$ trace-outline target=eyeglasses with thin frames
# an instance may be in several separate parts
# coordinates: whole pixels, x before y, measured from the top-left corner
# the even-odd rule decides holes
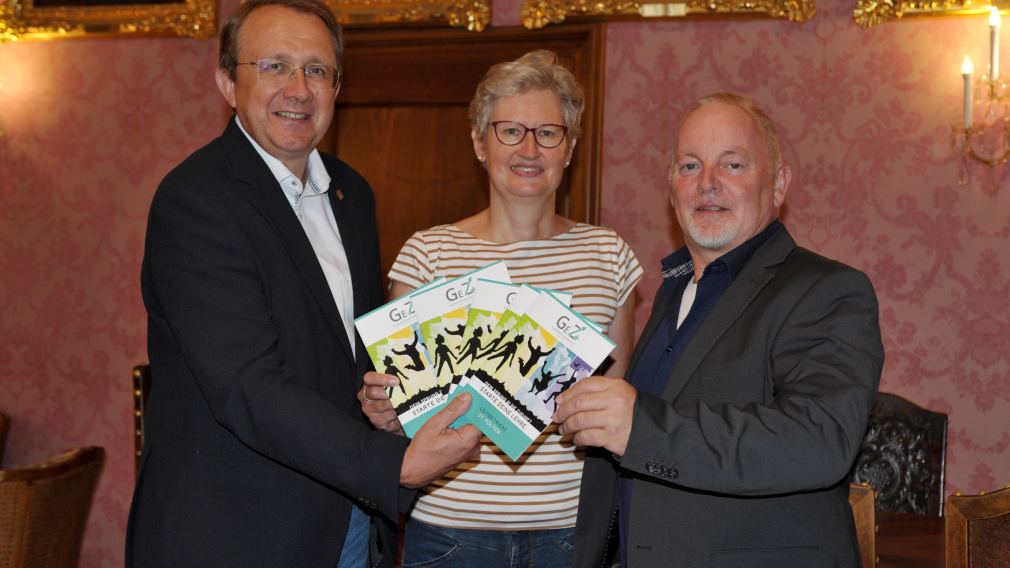
[[[518,122],[510,121],[497,121],[490,123],[498,141],[504,145],[513,146],[520,144],[526,137],[528,133],[533,132],[535,142],[539,146],[546,149],[557,148],[563,141],[567,132],[567,126],[555,124],[545,124],[535,127],[528,127]]]
[[[298,66],[286,61],[267,58],[263,58],[253,61],[236,63],[239,65],[252,65],[261,79],[276,85],[283,85],[292,78],[297,70],[301,70],[309,86],[317,90],[334,90],[340,85],[341,73],[338,68],[322,64],[312,63],[302,66]]]

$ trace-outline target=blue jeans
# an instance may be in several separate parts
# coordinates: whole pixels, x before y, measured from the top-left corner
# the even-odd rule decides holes
[[[408,518],[406,526],[402,568],[444,567],[479,568],[562,568],[570,566],[573,548],[574,528],[519,531],[506,531],[451,528],[435,526]]]
[[[353,504],[350,521],[338,562],[338,568],[360,568],[368,566],[369,552],[369,544],[370,520],[369,516]]]

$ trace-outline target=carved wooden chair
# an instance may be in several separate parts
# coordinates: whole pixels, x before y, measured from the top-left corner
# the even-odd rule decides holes
[[[912,512],[929,516],[943,516],[943,491],[947,429],[947,418],[945,414],[927,410],[897,395],[880,392],[871,412],[868,428],[852,471],[851,481],[857,483],[867,482],[876,490],[876,509],[887,511]]]
[[[877,529],[875,518],[875,497],[873,487],[866,483],[850,483],[849,500],[855,521],[857,538],[860,550],[861,568],[874,568],[876,564],[875,538]]]
[[[132,373],[135,430],[134,435],[135,461],[135,474],[139,474],[139,466],[145,439],[144,434],[144,415],[147,401],[151,388],[151,378],[150,365],[142,364],[134,367]]]
[[[946,529],[946,568],[1010,568],[1010,485],[1004,488],[987,494],[971,495],[956,494],[948,497],[945,519]]]
[[[83,535],[93,495],[105,458],[104,450],[100,447],[89,447],[70,450],[36,465],[19,469],[0,470],[0,568],[77,568]]]

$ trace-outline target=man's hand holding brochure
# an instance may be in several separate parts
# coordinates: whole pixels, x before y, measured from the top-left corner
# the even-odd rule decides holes
[[[512,459],[516,461],[551,421],[560,394],[594,371],[615,346],[597,325],[570,308],[571,294],[511,284],[504,262],[496,262],[452,280],[436,281],[354,320],[372,361],[381,374],[366,374],[363,401],[383,417],[386,430],[397,431],[395,414],[407,437],[412,437],[424,422],[455,396],[466,392],[474,399],[469,410],[452,425],[474,424]],[[392,412],[382,403],[383,393],[390,401]]]

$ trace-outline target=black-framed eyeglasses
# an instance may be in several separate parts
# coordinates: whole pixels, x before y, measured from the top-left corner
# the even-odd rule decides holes
[[[496,121],[491,123],[492,128],[498,141],[504,145],[511,146],[520,144],[529,132],[533,132],[536,144],[543,148],[548,149],[558,147],[563,141],[567,132],[567,126],[555,124],[546,124],[535,127],[528,127],[518,122],[510,121]]]
[[[261,79],[277,85],[284,84],[293,77],[295,72],[301,69],[308,84],[312,87],[318,89],[335,89],[339,86],[341,79],[341,73],[339,69],[328,65],[313,63],[302,66],[298,66],[286,61],[268,58],[264,58],[253,61],[236,63],[239,65],[252,65]]]

